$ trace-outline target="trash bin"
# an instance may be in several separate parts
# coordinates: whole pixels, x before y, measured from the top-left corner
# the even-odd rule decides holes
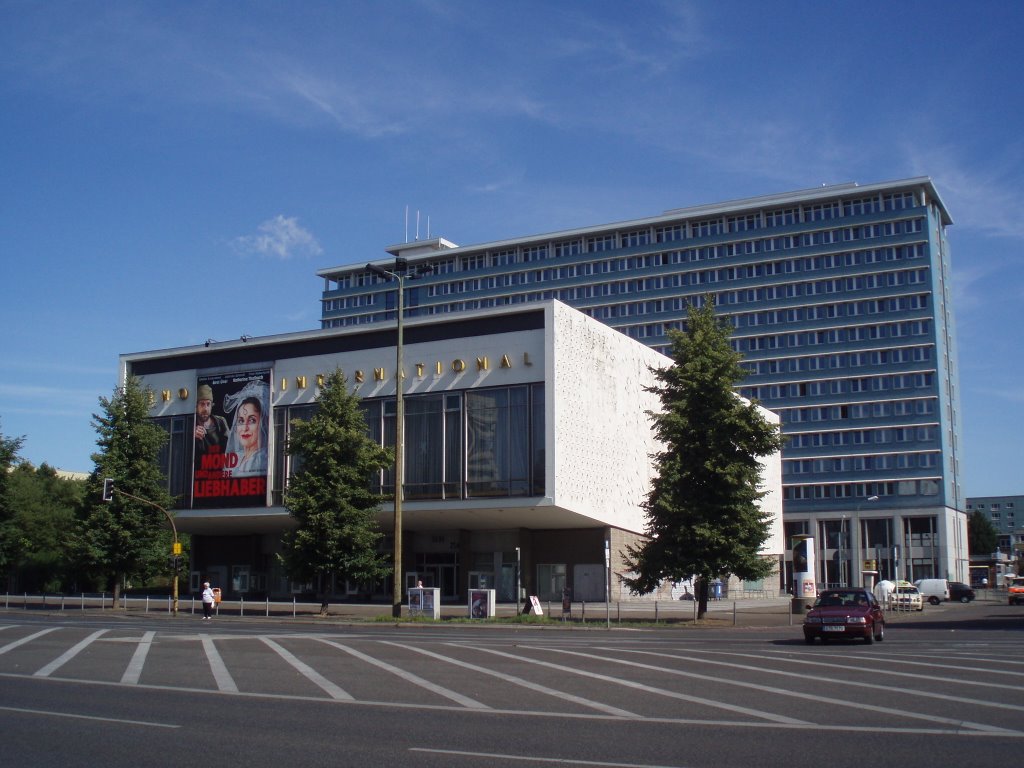
[[[222,594],[220,588],[213,588],[212,591],[213,592],[214,604],[218,604],[221,602]]]
[[[720,600],[722,597],[722,582],[719,580],[714,580],[711,585],[711,593],[712,599],[716,600]]]

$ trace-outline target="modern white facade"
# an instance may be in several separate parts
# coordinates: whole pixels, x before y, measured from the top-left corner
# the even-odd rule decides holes
[[[439,318],[411,318],[404,324],[405,476],[403,543],[406,582],[439,587],[443,599],[462,600],[469,588],[496,588],[499,600],[513,600],[517,576],[526,592],[553,600],[567,585],[576,599],[597,600],[606,596],[605,542],[610,540],[611,572],[621,575],[624,546],[639,540],[645,527],[642,506],[652,480],[651,454],[658,450],[647,413],[661,404],[645,387],[656,383],[650,369],[671,364],[667,357],[554,300],[540,304]],[[155,394],[151,415],[171,434],[163,462],[171,493],[181,498],[176,518],[179,531],[193,534],[193,582],[209,575],[237,595],[279,595],[304,589],[285,580],[274,557],[290,518],[280,501],[291,466],[283,448],[291,419],[308,417],[317,394],[317,378],[340,367],[363,402],[372,434],[386,444],[394,442],[395,332],[393,325],[370,328],[332,329],[122,355],[122,376],[134,375]],[[268,389],[266,478],[232,478],[226,462],[202,462],[194,435],[198,394],[213,391],[218,402],[235,380]],[[777,455],[765,463],[766,506],[775,521],[764,555],[780,558],[784,550],[781,521],[781,460]],[[340,596],[385,597],[389,584],[336,586]],[[383,531],[393,532],[392,505],[384,504],[378,517]],[[389,493],[394,479],[384,471],[379,487]],[[613,578],[614,597],[622,597]]]

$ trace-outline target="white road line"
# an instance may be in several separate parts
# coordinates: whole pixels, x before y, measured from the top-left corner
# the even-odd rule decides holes
[[[659,671],[674,675],[714,681],[718,683],[767,692],[773,694],[884,714],[893,717],[918,719],[963,728],[1006,734],[1022,732],[954,718],[949,718],[918,713],[907,710],[853,702],[832,697],[817,695],[743,681],[734,681],[675,669],[637,663],[615,658],[601,656],[605,661]],[[656,652],[607,648],[600,648],[595,650],[648,655],[682,661],[692,661],[697,663],[723,666],[794,678],[802,677],[794,673],[710,660],[705,658],[691,657]],[[845,680],[824,680],[815,677],[814,682],[832,682],[839,686],[860,687],[883,690],[892,693],[905,693],[957,702],[972,701],[944,695]],[[556,651],[581,656],[589,655],[568,651]]]
[[[128,685],[133,685],[138,684],[147,657],[152,645],[152,641],[155,635],[155,631],[147,631],[140,640],[133,656],[121,679],[121,683]]]
[[[458,757],[485,758],[496,761],[515,761],[537,763],[544,763],[556,765],[592,766],[600,768],[682,768],[678,766],[668,766],[648,764],[598,761],[518,755],[423,748],[409,748],[409,751],[453,756]]]
[[[338,700],[353,700],[352,696],[340,687],[297,658],[289,651],[268,637],[260,637],[259,639],[272,649],[284,660],[292,666],[300,673],[323,690],[332,698]]]
[[[0,648],[0,655],[4,654],[20,646],[28,643],[37,638],[52,632],[57,631],[58,627],[45,629],[12,642]]]
[[[365,662],[399,677],[404,680],[457,703],[462,706],[473,709],[490,709],[485,704],[434,683],[405,670],[400,669],[365,654],[352,648],[324,638],[315,638],[321,642],[343,651]]]
[[[115,725],[134,725],[150,727],[175,729],[182,728],[176,724],[152,722],[112,718],[107,716],[102,717],[31,709],[0,706],[0,710],[15,713],[88,720]]]
[[[95,632],[82,640],[57,658],[34,673],[34,677],[47,677],[62,666],[72,659],[99,637],[106,633],[109,630],[103,629]]]
[[[636,682],[557,664],[489,649],[464,646],[482,652],[518,660],[533,665],[554,669],[565,673],[578,675],[642,691],[753,717],[779,723],[807,725],[807,721],[789,717],[772,712],[757,710],[659,688]],[[605,661],[616,661],[606,657],[556,649],[536,647],[540,650],[546,650],[578,656],[588,657]],[[641,667],[648,666],[629,662],[620,662]]]
[[[546,695],[570,702],[618,717],[631,718],[638,718],[636,714],[625,710],[544,686],[525,680],[518,676],[511,675],[439,654],[420,648],[387,641],[381,641],[387,644],[413,651],[454,665],[497,678],[509,683]],[[452,644],[459,648],[458,644]]]
[[[928,680],[934,682],[946,682],[960,686],[975,686],[987,689],[1004,689],[1020,692],[1021,684],[997,683],[977,680],[959,679],[907,672],[902,672],[879,667],[879,674],[889,677],[899,677]],[[817,666],[834,669],[855,671],[862,674],[865,669],[864,665],[857,666],[781,656],[774,653],[772,657],[786,663],[808,666]],[[1002,709],[1010,708],[1024,711],[1024,707],[989,700],[987,705]],[[997,670],[987,670],[979,668],[951,666],[949,669],[999,674]],[[710,652],[722,655],[763,659],[757,655],[725,652]],[[940,665],[923,664],[922,666],[945,668]],[[877,686],[890,691],[892,686]],[[969,702],[974,703],[973,699],[964,699]],[[1021,673],[1009,673],[1016,676]]]
[[[235,683],[215,646],[214,642],[210,636],[206,634],[200,633],[199,635],[218,689],[223,692],[237,693],[238,689]]]

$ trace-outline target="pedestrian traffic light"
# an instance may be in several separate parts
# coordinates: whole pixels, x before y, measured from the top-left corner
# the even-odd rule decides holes
[[[181,555],[172,555],[168,557],[168,566],[172,571],[176,573],[180,572],[183,563],[183,559]]]
[[[103,485],[102,500],[105,502],[111,502],[115,488],[115,482],[113,478],[104,478]]]

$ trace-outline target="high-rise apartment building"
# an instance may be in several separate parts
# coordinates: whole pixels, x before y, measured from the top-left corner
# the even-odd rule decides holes
[[[873,578],[967,577],[966,519],[959,480],[960,420],[947,227],[952,221],[931,180],[927,177],[866,185],[844,184],[669,211],[657,216],[462,247],[442,238],[398,244],[386,250],[399,263],[413,270],[430,265],[432,271],[406,283],[405,316],[420,317],[557,299],[662,352],[669,351],[668,330],[685,328],[687,307],[713,297],[718,311],[732,318],[735,344],[751,374],[739,391],[780,414],[788,441],[782,455],[785,533],[814,536],[821,584],[856,583]],[[318,271],[323,280],[322,327],[395,322],[396,288],[360,263]]]

